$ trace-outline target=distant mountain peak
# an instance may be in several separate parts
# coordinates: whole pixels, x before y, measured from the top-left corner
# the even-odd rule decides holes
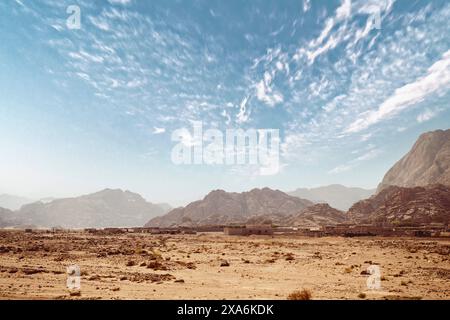
[[[243,223],[252,218],[258,216],[265,216],[276,215],[285,216],[296,213],[308,206],[314,204],[310,201],[291,196],[278,190],[273,190],[269,188],[260,189],[256,188],[249,191],[240,193],[232,192],[227,192],[223,190],[215,190],[211,192],[201,200],[193,202],[184,207],[178,208],[171,211],[164,216],[155,218],[149,221],[145,226],[155,226],[159,227],[180,226],[187,222],[197,225],[239,223]]]
[[[25,205],[19,210],[14,213],[13,219],[9,221],[9,225],[32,225],[44,227],[52,227],[57,225],[68,228],[105,227],[131,227],[140,226],[153,217],[164,214],[167,210],[155,204],[148,202],[140,195],[127,190],[107,188],[97,192],[77,197],[58,199],[45,203],[41,201]]]

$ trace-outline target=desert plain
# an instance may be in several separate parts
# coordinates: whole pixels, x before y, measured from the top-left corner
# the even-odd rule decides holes
[[[140,234],[98,235],[80,232],[58,233],[26,233],[22,231],[0,230],[0,299],[220,299],[286,299],[293,292],[305,289],[310,291],[313,299],[450,299],[450,239],[360,237],[356,238],[330,237],[319,238],[277,235],[273,236],[230,236],[219,233],[201,233],[193,235],[162,235]],[[79,265],[80,275],[80,289],[67,288],[67,266]],[[371,276],[367,269],[370,265],[379,267],[381,287],[375,289],[367,287],[367,279]]]

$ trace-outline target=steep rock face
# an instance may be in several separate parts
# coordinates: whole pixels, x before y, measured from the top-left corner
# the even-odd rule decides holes
[[[335,225],[339,223],[347,222],[347,215],[342,211],[336,209],[325,203],[321,203],[306,208],[297,214],[285,220],[285,225],[292,226],[296,226],[306,228],[325,226]]]
[[[365,199],[369,197],[374,194],[376,190],[372,189],[364,189],[360,188],[348,187],[341,185],[336,184],[332,185],[326,186],[308,189],[309,188],[300,188],[292,192],[287,193],[290,195],[305,199],[318,203],[327,203],[331,206],[340,210],[347,210],[355,203],[360,200]]]
[[[450,187],[438,184],[424,187],[407,188],[395,186],[386,187],[377,194],[368,199],[358,202],[349,209],[348,216],[352,221],[363,223],[378,223],[399,224],[422,223],[430,223],[434,222],[445,223],[450,223]]]
[[[411,150],[388,171],[384,177],[378,188],[378,192],[390,185],[405,187],[409,187],[424,186],[432,184],[437,184],[450,185],[450,129],[446,130],[439,130],[422,134],[416,142]]]
[[[183,208],[178,208],[161,217],[154,218],[145,225],[148,227],[164,227],[180,225],[199,225],[216,224],[239,223],[245,222],[252,217],[266,215],[289,215],[297,212],[314,203],[310,201],[290,196],[278,190],[272,190],[268,188],[262,189],[254,189],[248,192],[238,193],[229,193],[222,190],[217,190],[210,193],[202,200],[193,202]]]
[[[140,226],[151,218],[164,213],[162,208],[147,201],[139,195],[128,191],[105,189],[105,190],[95,193],[74,198],[58,199],[48,203],[38,202],[23,206],[19,211],[15,212],[15,225],[34,225],[44,227],[49,227],[58,226],[68,228],[107,227],[125,227]]]

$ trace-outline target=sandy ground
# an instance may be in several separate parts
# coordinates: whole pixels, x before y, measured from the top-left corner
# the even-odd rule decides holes
[[[91,235],[83,233],[49,234],[0,231],[0,299],[286,299],[291,292],[305,288],[311,290],[313,299],[450,299],[450,240],[395,238],[339,238],[335,237],[317,238],[291,237],[286,236],[240,237],[227,236],[217,233],[190,235],[140,235],[134,234],[110,236]],[[81,290],[71,290],[67,288],[67,268],[71,265],[79,265],[81,272]],[[367,289],[367,268],[371,265],[378,265],[381,272],[381,289]]]

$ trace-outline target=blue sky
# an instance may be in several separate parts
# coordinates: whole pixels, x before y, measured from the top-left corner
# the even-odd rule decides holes
[[[0,2],[0,193],[10,193],[32,197],[80,195],[107,187],[128,189],[140,193],[152,202],[166,201],[177,205],[201,197],[212,189],[239,191],[266,186],[287,191],[300,187],[309,187],[338,183],[350,186],[376,187],[387,170],[407,151],[422,132],[448,128],[450,121],[450,4],[447,0],[425,1],[395,0],[361,1],[297,0],[293,1],[241,0],[168,1],[110,0],[97,1],[5,0]],[[282,170],[276,175],[262,177],[250,166],[173,165],[170,158],[172,148],[171,133],[178,128],[191,128],[192,121],[203,121],[205,128],[274,128],[280,130]],[[68,5],[78,5],[81,13],[81,29],[69,29],[66,25]]]

